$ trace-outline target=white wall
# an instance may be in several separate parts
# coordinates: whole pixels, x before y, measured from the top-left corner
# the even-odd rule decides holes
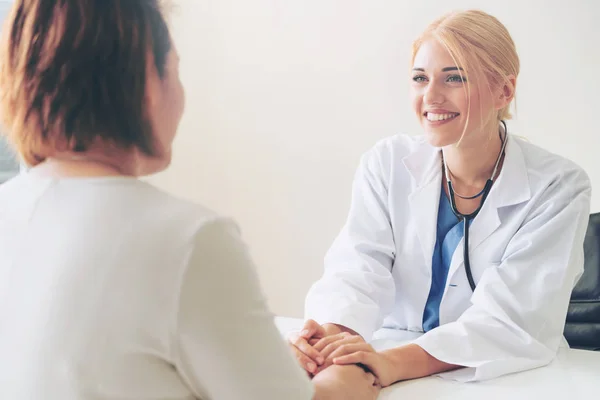
[[[600,112],[600,35],[595,25],[600,19],[600,3],[593,0],[515,0],[493,1],[307,0],[183,0],[173,16],[174,34],[182,57],[181,72],[187,91],[187,108],[177,140],[172,168],[152,179],[162,187],[237,218],[254,255],[271,308],[279,314],[301,316],[304,296],[310,284],[321,275],[323,255],[344,222],[349,203],[350,184],[359,156],[380,138],[400,132],[420,133],[408,104],[408,58],[412,39],[432,20],[450,9],[480,7],[498,17],[509,28],[517,44],[523,65],[518,88],[518,118],[510,127],[535,143],[575,160],[589,172],[595,186],[600,188],[600,139],[596,112]],[[594,194],[592,211],[600,211],[600,195]]]

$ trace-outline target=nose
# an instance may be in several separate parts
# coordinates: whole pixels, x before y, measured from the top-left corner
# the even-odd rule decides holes
[[[445,99],[443,92],[435,82],[430,82],[427,86],[424,93],[423,100],[425,104],[430,105],[438,105],[443,103]]]

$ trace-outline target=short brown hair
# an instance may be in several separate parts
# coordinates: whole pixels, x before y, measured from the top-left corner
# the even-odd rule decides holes
[[[26,163],[33,165],[38,164],[56,151],[84,152],[97,139],[124,149],[136,147],[149,156],[156,153],[154,137],[146,109],[146,92],[147,62],[151,56],[159,76],[164,76],[167,57],[171,47],[170,33],[162,12],[160,0],[16,0],[4,25],[2,42],[0,48],[0,116],[9,139]]]

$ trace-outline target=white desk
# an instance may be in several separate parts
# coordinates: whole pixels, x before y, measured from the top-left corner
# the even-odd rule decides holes
[[[463,384],[436,377],[429,377],[395,384],[383,390],[379,399],[384,400],[471,400],[522,399],[545,400],[549,399],[572,400],[600,399],[600,353],[562,348],[555,361],[546,367],[501,377],[491,381]],[[399,345],[415,338],[417,334],[383,329],[376,334],[376,338],[372,343],[373,347],[379,350]],[[291,331],[298,331],[302,325],[302,321],[297,319],[278,317],[275,322],[284,336]]]

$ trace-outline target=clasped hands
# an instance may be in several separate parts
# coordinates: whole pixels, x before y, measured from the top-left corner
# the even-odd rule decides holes
[[[346,365],[357,364],[370,372],[375,376],[377,383],[383,387],[393,384],[392,372],[393,368],[392,361],[385,353],[379,353],[359,335],[343,329],[336,325],[330,324],[320,325],[312,320],[308,320],[300,332],[292,334],[287,338],[298,362],[308,373],[311,378],[332,365]]]

